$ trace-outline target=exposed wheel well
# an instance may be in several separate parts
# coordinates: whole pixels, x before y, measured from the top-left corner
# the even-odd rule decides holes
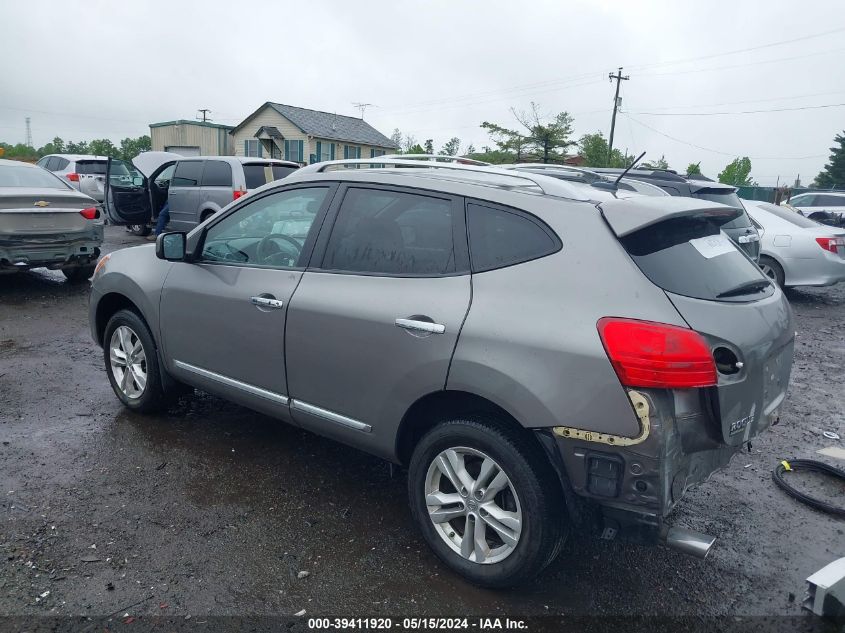
[[[216,211],[212,209],[206,209],[201,212],[200,217],[200,221],[201,223],[208,219],[208,218],[216,213]]]
[[[128,309],[134,312],[146,323],[142,313],[134,303],[124,295],[117,293],[110,293],[103,296],[97,307],[96,318],[96,330],[98,343],[102,346],[105,328],[110,318],[118,311],[124,309]]]
[[[401,422],[397,435],[396,452],[401,464],[408,465],[414,448],[423,435],[441,421],[469,414],[489,414],[523,432],[533,435],[528,431],[508,412],[488,399],[468,392],[445,390],[426,395],[415,402],[406,413]]]

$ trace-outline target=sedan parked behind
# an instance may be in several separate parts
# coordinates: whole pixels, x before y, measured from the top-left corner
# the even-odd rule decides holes
[[[43,267],[61,270],[70,282],[85,281],[92,275],[103,239],[103,224],[96,201],[73,188],[55,175],[36,166],[20,162],[0,159],[0,273]]]
[[[744,203],[749,214],[764,229],[759,264],[762,270],[782,287],[789,286],[827,286],[845,280],[845,231],[821,224],[787,208],[766,202],[746,200]]]

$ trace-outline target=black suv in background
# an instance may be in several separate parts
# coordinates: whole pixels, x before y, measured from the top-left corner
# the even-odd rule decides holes
[[[633,169],[626,174],[626,178],[656,185],[671,195],[698,198],[721,203],[733,208],[741,210],[742,214],[732,221],[722,226],[722,230],[744,251],[756,262],[760,256],[760,236],[751,219],[743,207],[735,187],[710,180],[700,175],[688,176],[681,175],[669,170]],[[619,175],[623,169],[605,168],[591,168],[595,173]]]

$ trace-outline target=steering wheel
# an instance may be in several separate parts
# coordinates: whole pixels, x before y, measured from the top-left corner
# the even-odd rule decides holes
[[[258,261],[264,263],[271,264],[273,258],[284,255],[294,260],[298,259],[302,249],[301,245],[292,237],[282,234],[271,233],[263,237],[256,247],[256,256]],[[284,247],[280,246],[278,239],[283,242]],[[284,251],[293,249],[293,253],[287,253]]]

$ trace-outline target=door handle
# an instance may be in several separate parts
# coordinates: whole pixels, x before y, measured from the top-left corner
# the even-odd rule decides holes
[[[396,326],[404,329],[416,332],[422,332],[432,334],[443,334],[445,331],[445,325],[428,321],[418,320],[412,319],[398,318],[394,320]]]
[[[250,298],[251,303],[261,308],[266,308],[279,309],[284,307],[284,301],[273,298],[264,296],[254,296]]]

